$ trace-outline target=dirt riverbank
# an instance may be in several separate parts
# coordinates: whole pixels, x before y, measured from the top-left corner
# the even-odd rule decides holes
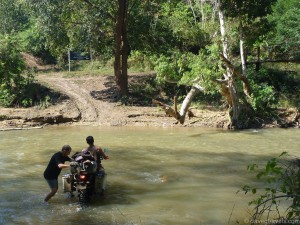
[[[39,75],[36,78],[38,83],[51,89],[53,92],[61,94],[57,102],[46,107],[41,105],[28,108],[0,108],[0,129],[25,129],[50,125],[83,125],[106,126],[159,126],[163,127],[182,126],[186,126],[223,127],[228,121],[227,112],[204,109],[192,109],[196,117],[187,120],[184,125],[177,124],[174,118],[166,116],[163,110],[154,105],[144,105],[134,102],[130,105],[125,105],[116,99],[115,92],[116,87],[112,76],[83,77],[75,78],[72,77],[68,78],[64,77],[63,73],[50,73]],[[149,75],[141,74],[133,74],[129,76],[129,82],[139,82]]]

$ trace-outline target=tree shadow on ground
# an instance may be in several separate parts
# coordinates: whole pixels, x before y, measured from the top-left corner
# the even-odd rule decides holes
[[[152,98],[160,99],[159,92],[155,86],[154,78],[154,74],[140,74],[138,75],[129,76],[128,81],[129,85],[128,86],[128,96],[124,97],[121,96],[115,82],[115,78],[110,76],[105,78],[106,80],[104,85],[107,89],[99,90],[94,90],[90,92],[91,96],[95,99],[110,102],[120,102],[125,105],[136,106],[152,106]]]
[[[43,106],[47,107],[47,105],[52,105],[59,104],[65,100],[67,100],[70,98],[66,95],[58,92],[49,88],[38,83],[31,83],[24,87],[24,90],[18,94],[20,95],[20,96],[16,98],[16,99],[12,104],[12,106],[17,107],[21,105],[26,107],[37,106]],[[31,104],[25,105],[21,102],[25,100],[30,98]]]

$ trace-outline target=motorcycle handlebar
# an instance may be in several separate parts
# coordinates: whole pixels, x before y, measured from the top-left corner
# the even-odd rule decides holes
[[[70,161],[70,166],[73,166],[74,167],[79,165],[79,163],[74,161],[72,161],[71,163]]]

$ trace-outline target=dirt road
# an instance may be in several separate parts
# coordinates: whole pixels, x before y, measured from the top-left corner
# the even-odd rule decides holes
[[[68,97],[57,104],[44,108],[37,106],[29,108],[0,108],[0,129],[28,128],[29,127],[43,126],[51,124],[71,125],[88,124],[98,126],[177,126],[173,118],[165,116],[164,112],[155,106],[126,106],[117,101],[115,95],[116,89],[112,76],[107,76],[67,78],[61,73],[48,74],[38,75],[36,78],[38,82],[47,87]],[[140,75],[134,75],[136,79]]]

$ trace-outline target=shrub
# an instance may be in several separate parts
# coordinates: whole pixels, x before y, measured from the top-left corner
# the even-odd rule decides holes
[[[25,68],[25,64],[23,59],[20,53],[20,47],[17,39],[10,36],[6,36],[4,37],[0,37],[0,82],[1,84],[6,83],[9,85],[13,85],[12,83],[17,81],[19,79],[22,72]]]
[[[256,177],[259,181],[258,186],[253,186],[245,185],[242,189],[246,194],[251,193],[259,196],[248,203],[254,207],[254,211],[251,220],[251,224],[258,224],[254,221],[270,221],[279,220],[283,222],[278,224],[285,224],[286,221],[295,221],[300,219],[300,191],[299,187],[300,183],[300,160],[296,158],[292,158],[284,151],[280,156],[270,159],[262,169],[259,168],[256,163],[248,166],[248,171],[257,172]]]
[[[30,71],[25,72],[26,68],[25,63],[21,54],[21,49],[18,40],[14,37],[10,36],[6,36],[0,39],[0,104],[6,107],[14,105],[28,106],[32,105],[32,96],[28,96],[25,94],[27,89],[33,81],[33,75]]]
[[[250,103],[258,115],[267,116],[271,110],[271,107],[276,105],[278,102],[279,98],[278,91],[274,86],[275,85],[268,80],[270,76],[270,71],[266,70],[267,69],[262,69],[259,71],[257,71],[249,69],[249,81],[252,89],[251,100],[250,98]]]

